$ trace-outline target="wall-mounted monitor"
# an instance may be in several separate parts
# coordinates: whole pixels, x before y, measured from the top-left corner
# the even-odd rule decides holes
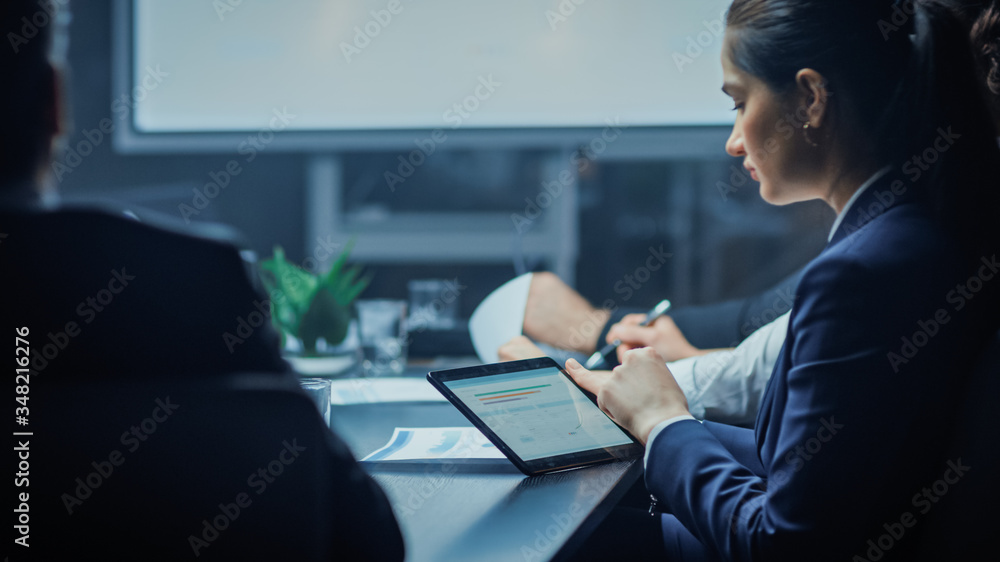
[[[661,141],[691,150],[691,143],[721,155],[724,130],[732,121],[731,105],[721,92],[720,53],[727,0],[175,0],[118,0],[115,11],[115,111],[128,114],[128,126],[117,128],[116,148],[128,152],[234,151],[246,136],[263,130],[278,133],[275,150],[314,151],[396,150],[426,139],[449,148],[512,147],[574,147],[615,130],[622,146]]]

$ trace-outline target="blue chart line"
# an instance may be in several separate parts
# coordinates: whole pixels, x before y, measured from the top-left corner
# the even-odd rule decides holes
[[[507,411],[510,413],[534,410],[536,406],[532,406],[531,405],[527,406],[514,408],[511,408]]]
[[[429,450],[430,453],[440,454],[444,454],[458,443],[461,435],[461,431],[447,431],[445,434],[440,444],[436,445]]]
[[[400,450],[408,443],[412,440],[413,435],[413,431],[400,431],[392,445],[381,452],[368,458],[367,461],[374,461],[381,460]]]
[[[546,403],[536,405],[538,408],[555,407],[567,405],[570,405],[574,403],[574,399],[568,399],[564,400]]]

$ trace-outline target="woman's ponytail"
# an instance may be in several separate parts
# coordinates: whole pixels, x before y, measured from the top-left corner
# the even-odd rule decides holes
[[[983,97],[984,86],[969,42],[970,24],[963,23],[949,8],[935,0],[734,0],[727,16],[729,57],[738,68],[764,81],[776,93],[794,92],[796,72],[810,67],[827,78],[835,109],[849,133],[866,135],[873,160],[891,164],[916,196],[925,200],[973,253],[983,244],[1000,246],[1000,155],[991,116]]]
[[[971,31],[971,41],[980,71],[980,78],[986,87],[987,101],[993,113],[993,120],[995,125],[1000,119],[1000,0],[993,0],[992,4],[984,8],[972,24]]]
[[[910,116],[898,115],[896,121],[908,129],[907,148],[899,165],[913,167],[918,159],[926,173],[915,179],[928,201],[943,221],[962,237],[970,251],[979,251],[984,248],[996,250],[1000,242],[1000,152],[991,113],[985,101],[983,84],[979,81],[980,73],[972,53],[969,28],[960,21],[953,11],[936,1],[915,2],[911,40],[913,48],[897,100],[901,100],[909,89],[910,103],[900,103],[896,109],[902,108]]]

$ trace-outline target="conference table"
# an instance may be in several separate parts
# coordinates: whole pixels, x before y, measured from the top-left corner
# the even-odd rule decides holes
[[[403,533],[407,550],[407,561],[447,561],[570,560],[587,536],[639,480],[642,470],[641,462],[633,460],[531,477],[524,476],[506,458],[469,464],[460,460],[406,463],[362,463],[387,494]],[[331,426],[346,442],[358,459],[362,458],[389,442],[396,427],[459,427],[472,425],[450,404],[443,402],[392,402],[333,406],[331,410]],[[418,364],[407,365],[404,376],[424,377],[429,369]]]

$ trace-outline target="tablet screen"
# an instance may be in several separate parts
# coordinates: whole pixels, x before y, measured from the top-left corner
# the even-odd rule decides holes
[[[598,407],[556,367],[442,381],[446,387],[522,459],[526,461],[630,444],[634,441],[601,411]]]

